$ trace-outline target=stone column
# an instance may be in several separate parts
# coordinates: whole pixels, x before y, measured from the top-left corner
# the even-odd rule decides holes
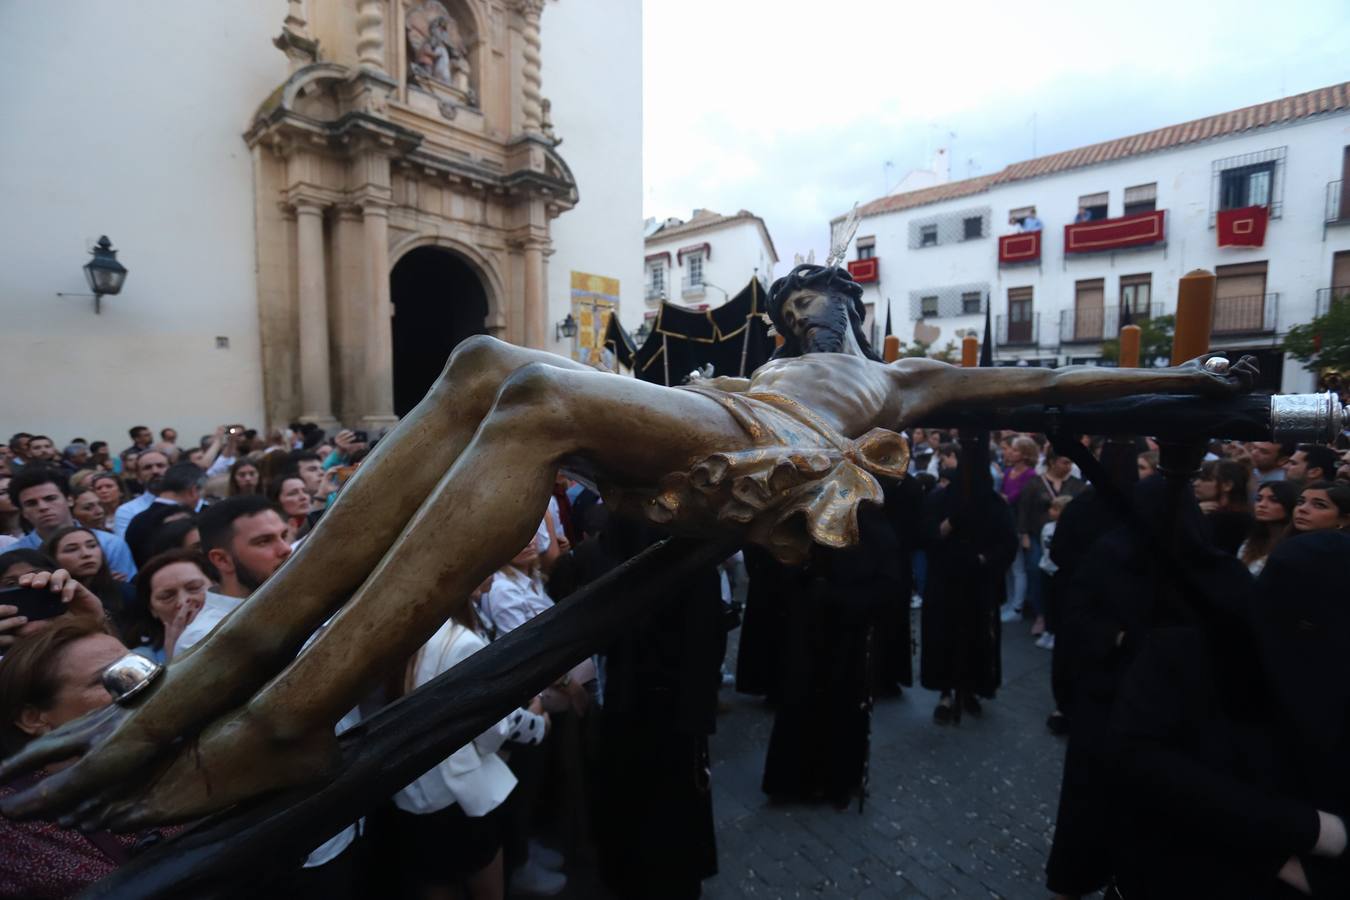
[[[322,207],[314,200],[300,199],[294,202],[297,225],[297,267],[302,420],[310,421],[329,429],[336,424],[332,411],[330,375],[330,358]]]
[[[528,348],[547,349],[547,310],[546,281],[544,267],[544,256],[545,244],[536,240],[529,240],[524,247],[524,343]]]
[[[383,0],[359,0],[357,7],[357,23],[358,34],[356,44],[359,65],[364,68],[383,72],[385,67],[384,60],[384,50],[385,46]]]
[[[309,38],[308,25],[304,9],[303,0],[287,0],[287,13],[282,27],[302,37]]]
[[[336,207],[336,219],[331,229],[330,247],[332,255],[330,298],[335,314],[331,319],[334,360],[334,412],[344,424],[357,423],[366,412],[367,385],[365,359],[367,334],[369,330],[369,298],[366,284],[364,223],[360,206],[343,202]]]
[[[523,79],[522,129],[525,134],[542,134],[543,126],[541,66],[542,62],[540,29],[544,0],[517,0],[515,7],[524,20],[523,41]]]
[[[393,402],[393,363],[388,241],[388,208],[386,202],[368,199],[362,205],[365,245],[366,273],[366,290],[369,313],[364,356],[367,390],[363,422],[368,430],[377,430],[397,422]]]

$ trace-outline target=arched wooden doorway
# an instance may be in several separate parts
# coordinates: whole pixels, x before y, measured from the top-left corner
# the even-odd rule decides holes
[[[394,406],[396,415],[405,415],[420,401],[442,370],[451,351],[466,337],[487,332],[488,301],[485,289],[477,273],[462,257],[443,247],[426,246],[413,249],[398,260],[391,273]]]

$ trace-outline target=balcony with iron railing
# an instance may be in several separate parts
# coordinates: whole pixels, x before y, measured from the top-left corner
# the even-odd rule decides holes
[[[1268,293],[1244,296],[1216,298],[1214,304],[1212,335],[1249,335],[1274,334],[1276,330],[1279,293]]]
[[[664,299],[666,292],[664,283],[656,284],[649,282],[645,286],[645,293],[644,298],[646,301],[653,302]]]
[[[1319,317],[1325,315],[1330,309],[1333,302],[1342,303],[1350,301],[1350,284],[1329,287],[1318,289],[1316,293],[1316,299],[1315,316]]]
[[[1350,191],[1344,190],[1344,181],[1338,180],[1327,183],[1324,219],[1324,225],[1336,225],[1350,223]]]
[[[682,278],[681,291],[681,296],[686,298],[690,297],[703,296],[705,293],[705,284],[702,277],[694,277],[686,276]]]
[[[847,270],[851,278],[859,284],[876,283],[879,279],[879,258],[874,256],[847,262]]]
[[[1059,325],[1059,339],[1062,344],[1083,343],[1094,343],[1117,338],[1121,322],[1121,309],[1118,305],[1061,311]],[[1131,311],[1131,321],[1136,324],[1162,314],[1162,304],[1152,304],[1147,309]]]
[[[1033,312],[1025,316],[1019,316],[1014,319],[1006,314],[997,316],[996,324],[995,345],[1003,347],[1036,347],[1039,342],[1039,325],[1040,313]]]

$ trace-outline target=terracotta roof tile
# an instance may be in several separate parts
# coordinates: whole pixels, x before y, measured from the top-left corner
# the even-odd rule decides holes
[[[758,222],[768,242],[770,251],[775,261],[778,259],[773,242],[766,225],[760,217],[743,208],[733,215],[724,215],[705,209],[697,209],[689,220],[676,225],[666,225],[646,237],[645,243],[664,241],[674,237],[703,231],[712,228],[739,221]]]
[[[993,186],[1057,173],[1106,161],[1112,161],[1201,141],[1224,137],[1259,128],[1350,109],[1350,81],[1303,93],[1142,133],[1011,164],[998,173],[950,182],[932,187],[879,198],[859,207],[863,216],[892,212],[985,192]]]

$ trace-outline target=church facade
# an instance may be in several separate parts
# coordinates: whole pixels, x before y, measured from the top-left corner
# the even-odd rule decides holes
[[[158,0],[113,11],[91,1],[79,24],[50,22],[33,4],[8,9],[0,26],[11,60],[74,44],[74,67],[13,102],[11,149],[0,150],[7,203],[0,234],[21,261],[0,277],[0,310],[9,324],[0,338],[0,377],[28,392],[7,410],[11,429],[50,431],[59,442],[78,436],[115,441],[130,422],[174,426],[194,437],[225,421],[278,425],[298,419],[379,429],[416,404],[457,342],[477,332],[574,356],[582,349],[558,325],[574,308],[577,284],[603,283],[614,298],[606,312],[640,321],[641,119],[640,6],[623,0],[262,0],[197,6]],[[108,233],[130,273],[120,296],[105,298],[99,314],[67,294],[79,292],[79,248]],[[82,146],[82,123],[103,132]]]

